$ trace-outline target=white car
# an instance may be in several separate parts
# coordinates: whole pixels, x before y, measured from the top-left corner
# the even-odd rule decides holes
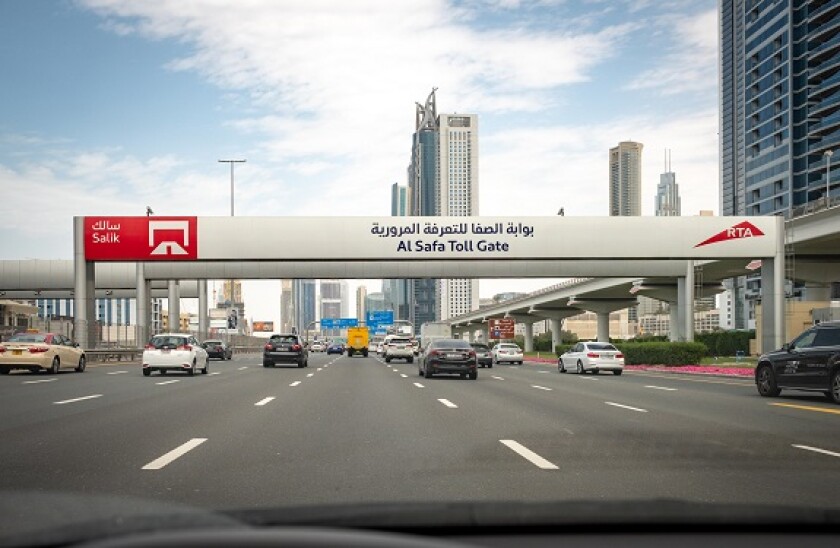
[[[310,351],[313,352],[322,352],[326,350],[326,348],[325,344],[319,341],[316,341],[310,344]]]
[[[621,375],[624,367],[624,356],[616,347],[609,343],[601,342],[579,342],[568,351],[560,356],[558,360],[558,368],[561,373],[565,373],[568,369],[573,369],[579,374],[591,372],[596,374],[601,371],[612,371],[614,375]]]
[[[511,343],[497,343],[491,350],[491,357],[493,365],[505,362],[515,364],[523,364],[523,353],[521,349],[518,345]]]
[[[383,344],[383,357],[388,364],[394,359],[404,359],[408,363],[413,363],[414,351],[412,344],[411,339],[407,337],[395,336],[388,336]]]
[[[208,374],[209,357],[207,352],[192,335],[181,333],[165,333],[153,336],[145,347],[142,358],[142,368],[144,376],[149,376],[154,371],[159,371],[162,375],[169,371],[185,371],[192,377],[198,368],[204,374]]]

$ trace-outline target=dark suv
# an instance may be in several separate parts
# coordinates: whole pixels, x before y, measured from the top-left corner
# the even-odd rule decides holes
[[[784,344],[781,349],[762,355],[756,368],[755,379],[760,395],[767,397],[777,396],[784,389],[790,389],[822,392],[835,403],[840,404],[840,322],[824,322],[805,331],[789,343]]]
[[[295,334],[273,334],[264,346],[263,359],[263,367],[274,367],[277,363],[296,364],[299,368],[308,367],[308,351],[305,344],[299,336]]]

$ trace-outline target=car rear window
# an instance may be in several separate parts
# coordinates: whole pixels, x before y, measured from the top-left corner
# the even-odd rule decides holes
[[[390,340],[388,344],[411,344],[411,343],[410,339],[399,339],[395,338]]]
[[[454,339],[439,339],[431,343],[430,348],[456,348],[473,349],[468,342],[464,340]]]
[[[167,348],[175,348],[186,344],[186,338],[182,337],[172,336],[156,336],[151,339],[150,344],[152,346],[156,349]]]
[[[517,345],[513,344],[507,344],[503,343],[499,345],[499,348],[506,349],[512,349],[519,350],[519,348]]]
[[[600,344],[596,343],[591,343],[586,346],[591,350],[613,351],[617,351],[617,348],[611,344],[603,343]]]
[[[477,350],[489,350],[489,348],[487,345],[483,344],[472,344],[471,347]]]
[[[218,340],[209,340],[204,342],[206,343],[204,344],[211,345],[222,345],[223,343],[222,341]]]
[[[18,334],[13,336],[9,340],[9,342],[34,343],[45,343],[47,338],[47,334]]]
[[[283,343],[294,344],[298,343],[297,336],[291,335],[292,336],[280,335],[274,335],[269,339],[276,344],[279,343]]]

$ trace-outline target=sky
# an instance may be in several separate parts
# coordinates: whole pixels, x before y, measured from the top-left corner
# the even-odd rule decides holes
[[[230,170],[218,159],[245,158],[235,169],[236,216],[390,215],[390,184],[405,184],[416,106],[436,87],[438,113],[473,113],[479,116],[479,215],[553,216],[561,206],[568,217],[608,215],[608,149],[624,139],[643,143],[642,214],[651,216],[666,147],[680,188],[683,216],[719,210],[717,2],[713,0],[399,0],[214,1],[72,0],[0,1],[0,192],[6,203],[0,222],[0,259],[72,259],[72,217],[84,215],[143,215],[148,204],[157,215],[230,215]],[[247,318],[279,322],[279,281],[249,281],[243,287]],[[481,280],[481,298],[505,291],[532,291],[557,280]],[[378,281],[350,281],[375,292]]]

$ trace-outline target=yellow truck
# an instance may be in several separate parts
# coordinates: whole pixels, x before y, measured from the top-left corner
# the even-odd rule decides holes
[[[369,331],[367,327],[349,327],[347,333],[347,349],[348,357],[351,357],[355,354],[361,354],[365,357],[368,357],[369,335]]]

